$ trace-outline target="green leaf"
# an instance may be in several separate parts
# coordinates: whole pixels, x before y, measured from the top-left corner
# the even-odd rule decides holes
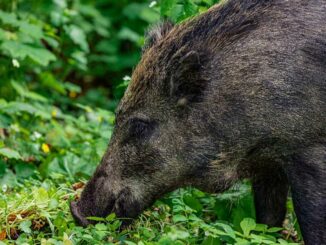
[[[47,100],[46,98],[36,93],[32,92],[29,91],[20,84],[15,81],[11,81],[11,84],[12,86],[17,92],[20,96],[32,99],[33,100],[44,102],[48,101]]]
[[[37,40],[38,40],[44,37],[43,30],[42,32],[42,27],[34,24],[30,24],[24,21],[19,24],[19,28],[20,32],[25,34]]]
[[[275,238],[271,236],[267,236],[263,234],[258,235],[252,234],[251,233],[252,242],[256,244],[275,244],[276,240]]]
[[[289,245],[289,243],[285,240],[280,238],[281,239],[276,240],[282,245]]]
[[[173,215],[173,221],[174,223],[187,221],[188,220],[186,216],[185,218],[185,216],[180,214],[175,214],[177,215]]]
[[[267,229],[267,232],[270,233],[275,233],[283,230],[283,228],[279,227],[274,227]]]
[[[113,221],[116,217],[116,214],[114,213],[112,213],[108,215],[105,219],[105,220],[109,222]]]
[[[240,238],[236,238],[235,241],[236,239],[236,245],[252,245],[252,243],[244,239]]]
[[[78,50],[77,50],[71,54],[71,58],[75,59],[74,60],[70,60],[71,64],[75,64],[79,69],[87,71],[87,65],[88,59],[87,61],[86,53]]]
[[[97,224],[96,223],[95,227],[97,230],[102,231],[106,231],[107,230],[107,226],[105,224],[101,223]]]
[[[0,157],[0,177],[1,177],[6,173],[7,165]]]
[[[81,92],[81,87],[75,84],[74,84],[67,82],[63,84],[65,88],[69,91],[79,93]]]
[[[87,217],[87,219],[93,221],[104,222],[105,220],[105,218],[99,217]]]
[[[66,90],[64,84],[55,78],[55,77],[52,73],[48,72],[44,72],[39,75],[43,86],[44,86],[48,88],[53,89],[58,92],[64,95],[66,94]]]
[[[195,5],[192,1],[186,0],[184,5],[184,9],[185,11],[186,17],[190,17],[197,13],[198,8],[197,5]]]
[[[59,7],[63,9],[66,8],[67,8],[67,4],[65,0],[53,0],[54,4],[55,4]]]
[[[4,30],[0,28],[0,40],[2,40],[6,38],[6,35]]]
[[[20,156],[19,152],[16,151],[9,148],[0,148],[0,155],[4,156],[10,159],[21,159],[21,154]]]
[[[57,59],[56,58],[51,52],[44,48],[36,47],[27,44],[23,44],[16,41],[6,41],[2,43],[1,47],[2,49],[7,51],[12,58],[24,59],[28,57],[40,65],[45,66],[47,66],[51,61],[55,61]]]
[[[4,175],[0,178],[0,187],[3,187],[5,185],[11,187],[13,187],[17,185],[18,184],[17,181],[15,174],[10,170],[8,169],[6,169],[6,171]]]
[[[41,204],[46,202],[50,199],[49,198],[47,190],[42,187],[41,187],[37,189],[34,194],[34,197],[36,201],[37,202]]]
[[[244,218],[250,218],[255,219],[255,212],[253,199],[252,195],[249,194],[251,193],[247,193],[247,194],[243,196],[241,194],[240,200],[239,197],[237,201],[234,205],[233,203],[231,218],[232,218],[232,222],[235,227],[236,230],[241,231],[241,225],[240,227],[241,220],[242,222]]]
[[[254,220],[250,218],[246,218],[242,221],[241,221],[240,225],[243,232],[246,238],[247,237],[248,237],[251,231],[255,229],[256,225],[256,224],[255,220]]]
[[[32,232],[31,228],[30,228],[32,224],[33,223],[29,220],[25,220],[27,221],[22,221],[19,225],[19,229],[24,232],[28,234]]]
[[[7,104],[5,107],[1,108],[0,107],[0,111],[2,111],[9,114],[15,114],[21,112],[25,112],[30,114],[34,116],[34,115],[39,116],[44,119],[50,119],[51,117],[51,113],[48,111],[44,110],[44,108],[33,106],[31,104],[20,102],[15,102],[15,101]]]
[[[130,29],[130,28],[125,27],[123,28],[122,28],[118,34],[119,39],[133,41],[131,42],[138,43],[140,39],[140,35],[136,32]]]
[[[197,211],[198,212],[202,211],[203,208],[201,204],[194,196],[190,195],[185,195],[184,197],[184,201],[186,205],[187,205],[191,208]]]
[[[82,29],[75,25],[71,25],[69,26],[65,26],[65,31],[70,37],[75,44],[79,45],[82,50],[86,52],[89,52],[89,48],[85,33]]]
[[[232,228],[232,227],[226,224],[219,222],[216,223],[217,226],[222,228],[228,236],[232,238],[233,239],[237,238],[236,237],[235,231]]]
[[[8,13],[1,10],[0,11],[0,19],[3,24],[8,24],[14,26],[18,26],[20,22],[17,19],[17,18],[16,14],[12,13]]]
[[[222,243],[220,240],[220,239],[209,236],[208,238],[207,236],[201,244],[202,245],[221,245]]]
[[[86,234],[81,237],[86,240],[94,241],[94,240],[93,236]]]
[[[214,206],[214,210],[218,218],[218,219],[223,220],[228,220],[230,218],[232,210],[231,211],[230,205],[231,207],[230,201],[223,199],[224,200],[219,200],[217,199],[215,204]]]
[[[19,102],[14,102],[16,101],[8,103],[5,107],[1,108],[1,110],[7,113],[11,114],[19,112],[26,112],[32,114],[36,113],[37,109],[33,106],[27,103]]]
[[[34,165],[21,162],[14,165],[15,172],[17,176],[17,178],[23,180],[32,176],[35,174],[36,168]]]
[[[266,232],[268,228],[269,227],[265,224],[256,224],[255,231],[264,232]]]
[[[162,0],[161,3],[161,16],[167,16],[169,12],[173,7],[174,6],[176,1],[174,0]]]
[[[48,205],[49,209],[56,209],[59,205],[59,203],[57,199],[52,198],[49,203],[49,207]]]
[[[116,220],[111,224],[109,224],[109,226],[111,231],[115,231],[121,226],[122,222],[120,220]]]

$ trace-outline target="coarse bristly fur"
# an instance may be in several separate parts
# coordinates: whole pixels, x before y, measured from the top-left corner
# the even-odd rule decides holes
[[[291,190],[295,209],[304,239],[307,245],[325,244],[326,240],[326,112],[326,0],[307,1],[299,0],[231,0],[223,4],[217,5],[206,12],[181,24],[173,26],[170,22],[163,22],[149,32],[141,61],[133,73],[132,80],[117,110],[116,126],[108,149],[94,175],[87,185],[78,203],[72,203],[71,210],[77,222],[83,225],[88,225],[87,216],[104,216],[113,211],[120,217],[135,217],[155,200],[165,193],[183,186],[193,186],[209,192],[222,192],[240,179],[248,178],[252,180],[258,222],[274,226],[282,225],[286,210],[285,205],[289,187]]]

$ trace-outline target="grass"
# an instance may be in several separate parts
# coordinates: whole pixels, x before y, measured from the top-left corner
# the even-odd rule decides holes
[[[248,203],[252,202],[249,184],[243,184],[223,194],[217,195],[210,195],[191,188],[178,190],[157,201],[154,206],[148,209],[130,226],[126,229],[120,229],[121,221],[112,214],[105,218],[91,218],[101,222],[84,229],[75,225],[70,214],[68,205],[69,201],[78,198],[84,183],[70,183],[65,181],[65,176],[57,174],[43,181],[33,179],[25,181],[13,190],[5,187],[1,190],[0,203],[0,244],[62,244],[66,245],[73,244],[126,244],[131,245],[136,244],[140,245],[145,244],[223,244],[298,244],[298,237],[294,228],[295,220],[290,211],[286,228],[269,228],[265,225],[256,224],[252,216],[252,207]],[[250,218],[242,218],[247,215]]]

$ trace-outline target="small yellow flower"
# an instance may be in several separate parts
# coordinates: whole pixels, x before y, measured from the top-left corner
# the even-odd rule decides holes
[[[50,152],[50,148],[48,144],[44,143],[43,143],[41,147],[44,153],[49,153]]]
[[[77,93],[73,91],[70,91],[69,93],[69,97],[72,98],[76,98],[77,97]]]
[[[54,111],[53,109],[51,113],[52,117],[56,117],[57,116],[57,112],[54,108]]]

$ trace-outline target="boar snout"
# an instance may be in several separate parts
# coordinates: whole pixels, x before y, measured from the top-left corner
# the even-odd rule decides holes
[[[92,223],[84,217],[81,213],[76,201],[72,201],[70,204],[70,210],[74,219],[78,225],[85,227]]]
[[[73,217],[76,223],[81,226],[85,227],[91,224],[95,224],[97,222],[92,220],[88,219],[88,217],[105,217],[111,213],[115,213],[118,218],[122,218],[122,227],[129,225],[132,221],[145,207],[135,199],[132,194],[129,188],[125,188],[121,190],[117,196],[113,197],[114,195],[110,193],[111,199],[108,201],[106,197],[100,203],[93,195],[91,199],[87,199],[91,196],[86,192],[84,192],[81,197],[78,201],[72,201],[70,204],[70,209]],[[89,183],[86,189],[91,190]]]
[[[114,212],[113,207],[114,203],[115,205],[115,200],[111,200],[107,206],[106,207],[104,211],[100,212],[97,211],[98,207],[96,207],[95,203],[89,205],[93,205],[91,209],[85,212],[82,207],[83,203],[79,201],[78,202],[74,201],[73,200],[70,204],[70,209],[73,217],[77,224],[81,226],[85,227],[91,224],[95,224],[96,222],[92,220],[88,219],[88,217],[104,217],[109,214],[109,213]]]

